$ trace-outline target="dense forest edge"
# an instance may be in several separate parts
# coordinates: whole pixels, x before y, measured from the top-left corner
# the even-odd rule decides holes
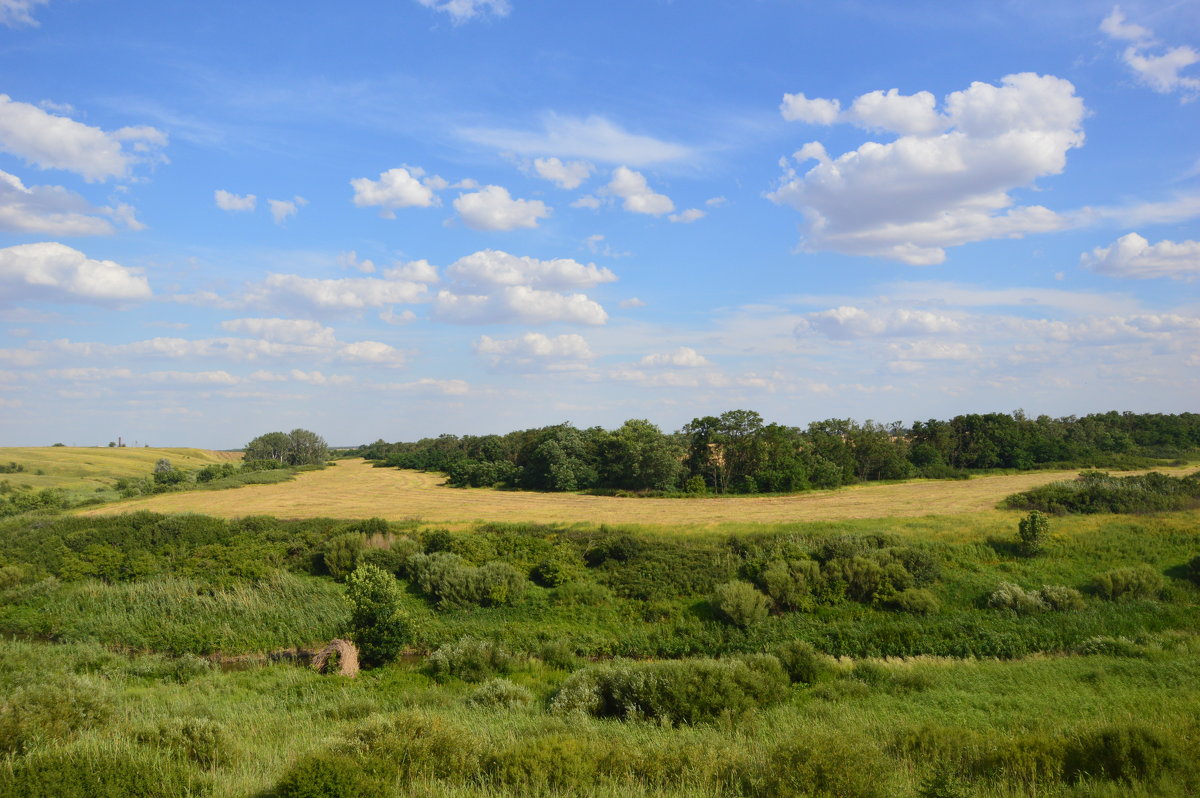
[[[804,428],[766,422],[754,411],[736,410],[696,419],[672,434],[644,419],[631,419],[612,431],[597,427],[579,429],[568,423],[495,435],[442,435],[413,442],[374,442],[351,451],[377,465],[445,473],[450,486],[515,488],[546,491],[586,491],[603,494],[651,496],[780,493],[833,488],[862,482],[913,478],[960,479],[997,470],[1064,469],[1133,470],[1183,464],[1200,454],[1200,414],[1143,414],[1111,412],[1075,417],[1027,417],[1021,412],[958,415],[947,421],[883,424],[842,419],[815,421]]]

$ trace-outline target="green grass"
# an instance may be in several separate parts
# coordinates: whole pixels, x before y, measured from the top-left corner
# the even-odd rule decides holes
[[[240,461],[240,454],[217,452],[195,448],[71,447],[0,447],[0,464],[7,465],[13,461],[25,469],[17,473],[0,474],[0,481],[8,481],[14,489],[26,485],[35,490],[58,489],[66,491],[74,499],[85,498],[99,490],[110,490],[119,478],[144,477],[152,473],[155,463],[161,458],[168,458],[176,469],[196,470],[208,464]]]

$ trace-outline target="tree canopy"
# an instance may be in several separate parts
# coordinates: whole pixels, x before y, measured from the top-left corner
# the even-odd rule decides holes
[[[328,448],[324,439],[315,433],[298,427],[289,433],[273,432],[260,435],[247,444],[244,451],[244,461],[269,460],[288,466],[307,465],[323,462],[328,456]]]

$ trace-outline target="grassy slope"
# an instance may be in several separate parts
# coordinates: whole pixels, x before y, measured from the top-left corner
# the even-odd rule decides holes
[[[412,519],[441,523],[529,521],[548,523],[590,523],[710,527],[724,523],[781,523],[799,521],[877,518],[911,518],[932,515],[987,514],[1004,496],[1054,481],[1072,478],[1076,472],[1039,472],[981,477],[963,481],[919,480],[905,483],[861,485],[835,491],[819,491],[791,496],[731,497],[700,499],[645,499],[445,487],[439,474],[372,467],[363,460],[344,460],[324,471],[302,474],[295,481],[269,486],[254,486],[222,494],[175,493],[125,502],[87,511],[106,514],[146,510],[165,513],[196,512],[225,517],[267,514],[289,519],[306,517]],[[1164,471],[1191,471],[1192,467]]]
[[[15,462],[24,466],[25,471],[13,474],[0,474],[0,480],[8,480],[13,486],[28,485],[35,489],[57,488],[81,494],[112,486],[117,478],[148,476],[159,458],[168,458],[174,467],[189,470],[198,469],[208,464],[238,460],[242,455],[234,452],[219,452],[194,448],[163,448],[37,447],[0,447],[0,465]]]

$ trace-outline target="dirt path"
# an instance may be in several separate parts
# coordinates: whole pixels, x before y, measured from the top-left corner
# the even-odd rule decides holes
[[[839,490],[780,497],[741,497],[694,499],[640,499],[444,487],[440,475],[386,468],[374,468],[362,460],[343,460],[325,471],[302,473],[292,482],[219,491],[196,491],[137,499],[88,510],[85,514],[109,514],[146,510],[168,513],[192,512],[228,517],[263,514],[286,518],[307,517],[413,519],[442,523],[508,521],[708,526],[730,522],[772,523],[869,518],[972,514],[992,510],[1005,495],[1074,476],[1076,472],[1040,472],[980,477],[964,481],[921,481],[898,484],[856,486]]]

